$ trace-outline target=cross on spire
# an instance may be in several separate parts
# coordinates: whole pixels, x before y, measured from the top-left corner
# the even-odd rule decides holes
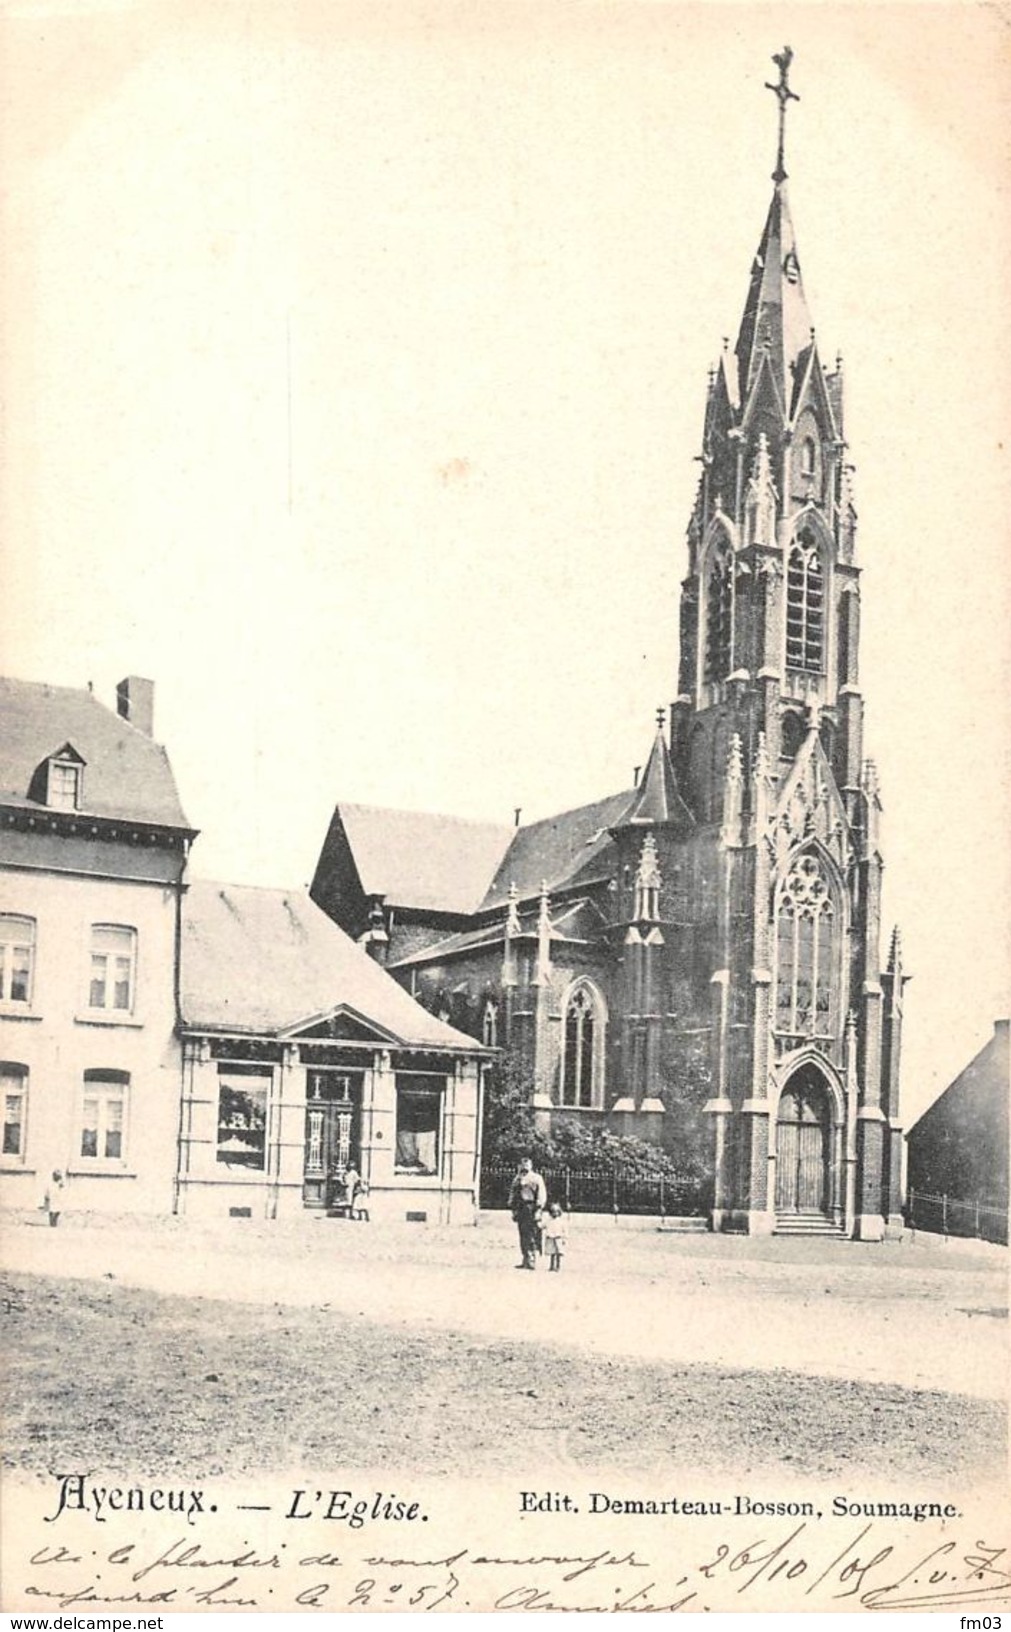
[[[790,89],[788,81],[789,71],[793,55],[792,49],[787,44],[781,53],[773,54],[772,59],[779,69],[779,81],[775,84],[766,81],[765,87],[771,90],[777,97],[779,105],[779,120],[777,162],[772,178],[777,183],[785,180],[787,174],[784,161],[785,125],[787,103],[792,100],[799,100],[799,96]]]
[[[663,731],[665,724],[666,710],[663,706],[656,709],[656,723],[659,731]]]

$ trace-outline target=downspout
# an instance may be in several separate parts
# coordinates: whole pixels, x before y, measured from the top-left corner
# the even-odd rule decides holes
[[[173,889],[175,900],[173,999],[175,1015],[174,1030],[179,1043],[180,1059],[176,1153],[176,1160],[172,1189],[172,1216],[178,1216],[180,1210],[184,1125],[184,1093],[186,1066],[186,1051],[183,1038],[183,1019],[181,1009],[181,980],[182,966],[181,933],[182,901],[186,885],[183,879],[188,851],[184,848],[179,878]]]
[[[485,1088],[486,1066],[484,1061],[478,1060],[476,1064],[477,1076],[475,1146],[473,1161],[472,1190],[472,1200],[475,1228],[478,1224],[480,1215],[480,1182],[483,1135],[483,1109]]]

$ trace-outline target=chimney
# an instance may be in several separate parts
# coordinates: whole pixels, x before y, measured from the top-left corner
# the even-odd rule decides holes
[[[153,736],[154,681],[136,676],[129,676],[118,683],[116,690],[118,714],[149,737]]]

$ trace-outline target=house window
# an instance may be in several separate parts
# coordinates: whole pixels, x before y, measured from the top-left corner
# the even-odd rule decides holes
[[[2,1156],[24,1159],[27,1103],[27,1089],[28,1077],[26,1068],[22,1065],[5,1062],[0,1065],[0,1090],[3,1100]]]
[[[722,680],[730,672],[732,645],[732,563],[730,550],[724,542],[714,548],[707,580],[705,619],[704,677],[708,681]]]
[[[600,1003],[589,984],[584,982],[574,989],[567,1002],[564,1015],[561,1084],[562,1105],[580,1108],[591,1108],[599,1104],[601,1099],[600,1087],[602,1074],[603,1023]]]
[[[232,1068],[219,1068],[217,1143],[216,1161],[223,1165],[260,1171],[265,1168],[267,1108],[271,1076],[263,1073],[244,1073]]]
[[[81,769],[80,765],[62,760],[52,760],[49,764],[47,796],[47,803],[52,808],[62,810],[75,810],[79,808],[80,783]]]
[[[820,673],[824,666],[824,576],[817,544],[809,534],[802,534],[789,553],[787,573],[787,613],[786,660],[788,669]]]
[[[80,1152],[81,1158],[90,1161],[121,1161],[125,1154],[128,1099],[130,1078],[127,1073],[111,1070],[91,1070],[85,1072],[82,1106]]]
[[[129,1014],[133,1010],[136,955],[136,930],[122,926],[97,924],[92,926],[89,998],[89,1007]]]
[[[30,918],[3,913],[0,917],[0,1000],[28,1004],[31,998],[33,960],[35,940],[35,921]]]
[[[440,1167],[442,1107],[445,1083],[442,1078],[398,1074],[396,1080],[396,1144],[395,1165],[398,1172],[432,1176],[437,1175]]]
[[[482,1021],[482,1040],[485,1046],[493,1048],[498,1046],[498,1006],[491,1000],[487,1000],[484,1006]]]
[[[777,912],[776,953],[776,1030],[797,1037],[829,1038],[834,1035],[835,940],[837,916],[826,874],[817,856],[808,852],[796,858],[782,887]]]

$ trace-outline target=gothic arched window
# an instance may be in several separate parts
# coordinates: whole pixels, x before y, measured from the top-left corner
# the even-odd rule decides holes
[[[704,678],[708,681],[723,680],[731,669],[732,647],[732,554],[725,541],[713,547],[707,575],[705,606],[705,631]]]
[[[836,941],[839,930],[838,915],[825,870],[816,854],[805,852],[796,858],[778,894],[776,925],[775,1029],[795,1037],[830,1038],[835,1032],[837,964]]]
[[[482,1018],[482,1041],[485,1046],[493,1048],[498,1046],[498,1009],[493,1000],[489,999],[485,1002]]]
[[[800,467],[801,475],[807,479],[813,479],[816,473],[816,444],[813,436],[806,436],[801,444],[800,457]]]
[[[602,1004],[590,984],[582,981],[571,992],[564,1011],[561,1083],[561,1101],[563,1105],[579,1108],[592,1108],[601,1104],[603,1080],[603,1019]]]
[[[786,662],[789,669],[820,673],[824,666],[824,575],[818,547],[811,533],[802,533],[790,549],[787,567],[787,611]]]

